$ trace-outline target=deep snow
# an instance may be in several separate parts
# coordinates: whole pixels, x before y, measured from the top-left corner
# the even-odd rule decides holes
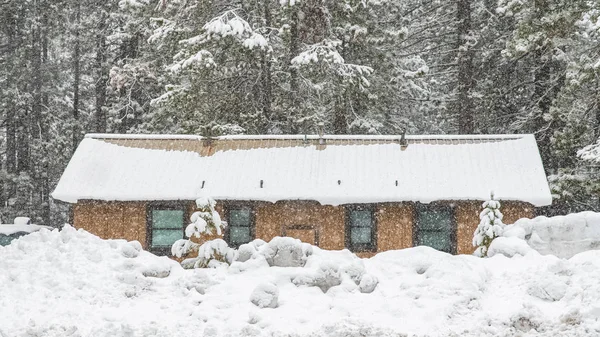
[[[600,251],[587,251],[566,260],[551,256],[543,256],[531,249],[512,258],[499,255],[486,259],[469,256],[453,256],[424,247],[381,253],[370,259],[359,259],[347,251],[324,251],[314,246],[303,267],[269,267],[267,260],[255,254],[244,262],[235,262],[228,268],[184,270],[174,261],[142,251],[138,243],[119,240],[103,240],[86,232],[67,226],[61,231],[42,230],[15,241],[7,247],[0,247],[0,336],[217,336],[520,336],[599,336],[600,330]],[[329,288],[325,294],[321,288],[297,280],[313,279],[336,271],[343,274],[341,284]],[[273,293],[273,284],[277,289],[277,308],[260,308],[249,300],[258,293]],[[373,293],[362,293],[352,277],[362,273],[362,277],[379,281]]]
[[[574,213],[563,216],[558,216],[550,217],[540,216],[533,219],[524,218],[519,220],[512,225],[507,226],[502,235],[505,237],[510,238],[513,243],[509,249],[515,248],[514,243],[523,248],[528,246],[545,255],[549,254],[564,258],[569,258],[579,253],[589,250],[600,249],[600,213],[587,211],[587,212]],[[516,239],[520,239],[526,241],[526,243],[517,243]]]

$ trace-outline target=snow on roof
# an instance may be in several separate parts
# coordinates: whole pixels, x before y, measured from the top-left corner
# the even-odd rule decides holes
[[[551,204],[551,196],[536,142],[533,135],[414,136],[407,136],[408,147],[401,146],[399,136],[312,136],[226,136],[209,139],[197,136],[111,135],[94,134],[86,136],[77,149],[52,195],[56,199],[73,203],[83,199],[131,201],[152,200],[193,200],[202,195],[209,195],[218,200],[254,200],[274,202],[280,200],[315,200],[323,204],[371,203],[379,202],[418,201],[426,203],[437,200],[484,200],[489,198],[491,190],[500,200],[518,200],[541,206]]]
[[[0,234],[5,235],[11,235],[19,232],[32,233],[41,230],[43,227],[50,230],[54,229],[52,227],[40,225],[30,224],[29,225],[23,224],[0,224]]]

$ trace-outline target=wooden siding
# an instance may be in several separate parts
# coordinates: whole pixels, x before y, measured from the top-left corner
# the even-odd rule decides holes
[[[277,236],[282,236],[284,231],[289,236],[310,242],[318,238],[320,248],[331,250],[339,250],[344,248],[345,242],[345,224],[344,220],[345,208],[337,206],[324,206],[314,202],[283,201],[272,204],[268,203],[260,203],[255,206],[255,237],[268,241]]]
[[[324,206],[314,202],[300,202],[286,201],[273,204],[263,203],[256,206],[256,237],[268,241],[277,236],[281,236],[284,232],[288,236],[297,238],[305,242],[312,243],[317,239],[319,247],[330,250],[340,250],[345,248],[345,206]],[[377,233],[377,252],[395,249],[400,249],[412,247],[412,237],[413,205],[405,203],[378,205],[376,209]],[[363,257],[374,256],[376,252],[360,252],[356,254]]]
[[[377,244],[377,251],[380,252],[388,250],[392,250],[408,248],[413,246],[413,236],[414,206],[409,203],[401,203],[399,204],[382,204],[377,206],[376,215],[378,229]]]
[[[345,220],[346,212],[344,206],[321,205],[316,202],[300,201],[283,201],[272,204],[261,202],[252,203],[255,214],[255,236],[268,242],[276,236],[287,235],[329,250],[345,249]],[[147,249],[147,229],[146,216],[147,202],[103,202],[81,201],[73,207],[73,220],[75,228],[82,228],[104,239],[116,239],[137,240]],[[377,205],[375,210],[377,231],[377,252],[358,252],[357,256],[368,257],[384,251],[413,247],[414,203],[386,203]],[[481,201],[455,202],[457,254],[471,254],[474,249],[471,242],[474,230],[478,226]],[[505,223],[512,223],[521,217],[534,217],[534,207],[530,204],[518,202],[503,202],[501,207]],[[187,220],[196,209],[194,202],[187,202],[186,218]],[[225,215],[223,204],[218,202],[217,211],[224,217]],[[202,240],[218,238],[214,235],[210,237],[203,237]]]
[[[81,228],[104,239],[125,239],[129,241],[138,240],[146,249],[146,203],[142,202],[109,202],[81,201],[73,207],[73,224],[75,228]]]
[[[473,235],[480,221],[479,215],[482,210],[482,201],[470,201],[468,202],[457,202],[455,213],[457,224],[457,254],[472,254],[475,248],[472,245]],[[520,218],[533,218],[535,214],[533,206],[527,203],[519,202],[508,202],[501,202],[501,206],[500,210],[504,215],[503,222],[510,225]]]
[[[479,215],[481,211],[481,202],[460,202],[456,204],[455,211],[455,215],[457,227],[457,231],[456,236],[457,240],[456,244],[457,244],[456,250],[457,254],[473,254],[474,248],[472,245],[473,234],[479,223]]]

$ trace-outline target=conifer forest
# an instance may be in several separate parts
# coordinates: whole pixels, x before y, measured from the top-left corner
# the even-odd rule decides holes
[[[588,210],[600,211],[600,171],[593,155],[600,133],[600,1],[589,0],[0,0],[0,220],[9,222],[16,216],[30,216],[36,223],[57,224],[67,221],[67,207],[49,197],[77,145],[86,133],[131,133],[220,135],[225,134],[314,134],[322,122],[326,134],[535,134],[555,201],[552,206],[539,211],[549,215]]]

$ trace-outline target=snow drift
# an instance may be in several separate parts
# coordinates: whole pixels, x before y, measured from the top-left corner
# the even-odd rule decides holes
[[[533,219],[520,219],[512,225],[506,227],[501,238],[494,241],[490,250],[510,256],[518,253],[524,255],[529,247],[544,255],[549,254],[564,258],[569,258],[581,252],[600,249],[600,213],[590,212],[583,212],[560,216],[550,217],[540,216]]]
[[[222,264],[216,268],[185,270],[171,260],[153,255],[140,249],[139,243],[119,240],[103,240],[86,232],[66,226],[62,231],[41,230],[0,248],[0,336],[169,336],[192,335],[215,336],[430,336],[594,336],[600,334],[600,250],[580,253],[568,260],[541,255],[532,249],[509,259],[501,254],[485,260],[470,256],[454,256],[423,247],[381,253],[370,259],[360,259],[348,251],[326,251],[288,240],[277,240],[273,244],[256,241],[238,252],[238,259],[228,267]],[[303,254],[287,255],[276,264],[277,247]]]

